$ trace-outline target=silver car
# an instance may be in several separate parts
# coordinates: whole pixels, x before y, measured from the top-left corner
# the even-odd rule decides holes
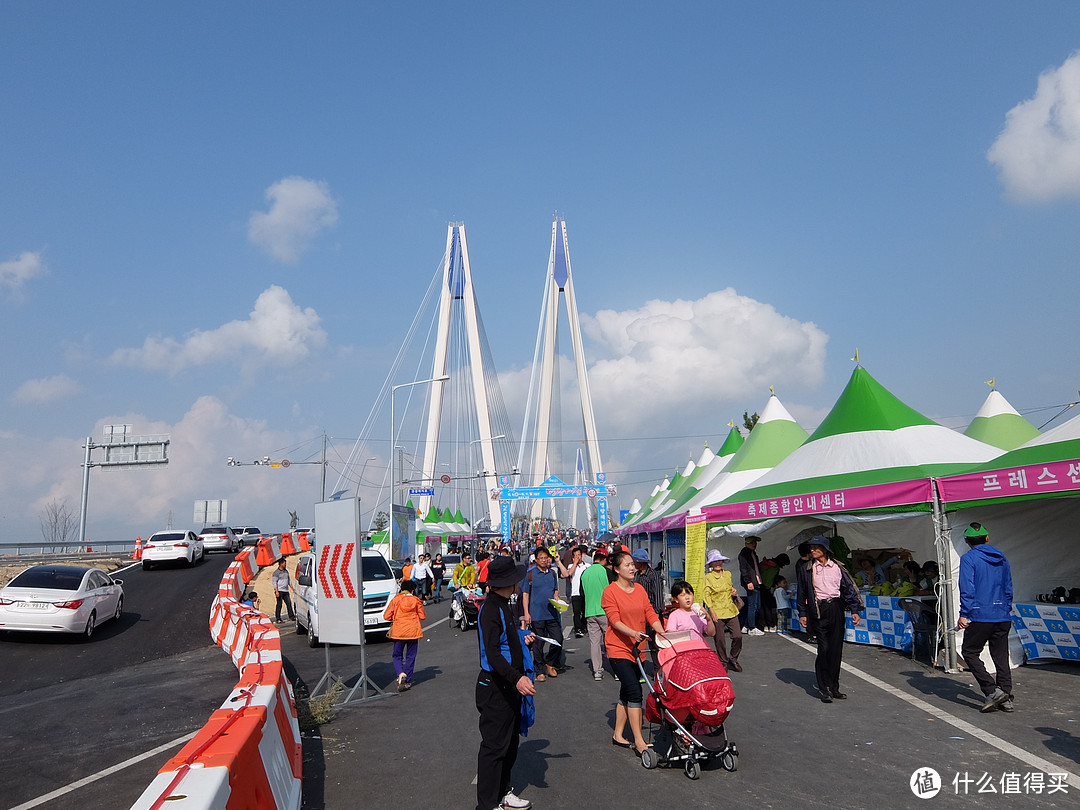
[[[203,543],[205,551],[223,551],[235,554],[240,550],[241,542],[231,527],[224,526],[205,527],[198,535]]]
[[[89,639],[98,625],[110,619],[119,619],[122,615],[124,595],[121,581],[98,569],[79,566],[46,564],[30,567],[18,575],[0,591],[0,630],[11,630],[60,633],[80,633]]]
[[[152,534],[142,548],[142,568],[147,571],[156,564],[162,562],[184,562],[190,567],[205,558],[205,550],[203,542],[193,531],[168,530]]]

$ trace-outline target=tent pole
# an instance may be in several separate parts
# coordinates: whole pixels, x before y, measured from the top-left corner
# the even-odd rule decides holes
[[[946,516],[939,493],[936,478],[931,478],[933,516],[935,535],[935,549],[937,554],[939,570],[939,591],[938,611],[939,629],[944,638],[944,668],[947,673],[959,673],[956,640],[957,632],[953,617],[958,615],[954,605],[954,575],[952,563],[951,544],[946,521]]]

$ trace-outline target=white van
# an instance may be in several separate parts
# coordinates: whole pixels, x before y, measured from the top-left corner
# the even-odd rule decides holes
[[[364,627],[365,633],[386,633],[390,628],[391,623],[383,618],[383,614],[390,601],[398,593],[399,588],[393,572],[385,558],[376,551],[365,549],[362,553],[363,601]],[[296,633],[307,634],[309,647],[317,647],[319,632],[318,599],[319,586],[316,556],[313,551],[300,555],[292,585],[294,606],[296,614]]]

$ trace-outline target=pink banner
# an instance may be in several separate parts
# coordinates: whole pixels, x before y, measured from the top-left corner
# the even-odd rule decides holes
[[[926,503],[931,502],[931,487],[929,478],[909,481],[838,489],[801,495],[779,497],[727,505],[720,505],[704,508],[703,512],[709,522],[753,522],[777,518],[867,510]]]
[[[1074,491],[1080,488],[1080,460],[1075,459],[1009,468],[980,473],[972,473],[940,478],[938,482],[938,489],[943,501],[949,503],[967,501]]]

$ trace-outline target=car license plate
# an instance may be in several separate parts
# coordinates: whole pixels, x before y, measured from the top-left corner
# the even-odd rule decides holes
[[[51,607],[51,603],[41,602],[21,602],[16,604],[19,609],[39,610],[45,610]]]
[[[369,616],[365,616],[364,621],[365,626],[377,625],[380,621],[380,616],[376,615]]]

